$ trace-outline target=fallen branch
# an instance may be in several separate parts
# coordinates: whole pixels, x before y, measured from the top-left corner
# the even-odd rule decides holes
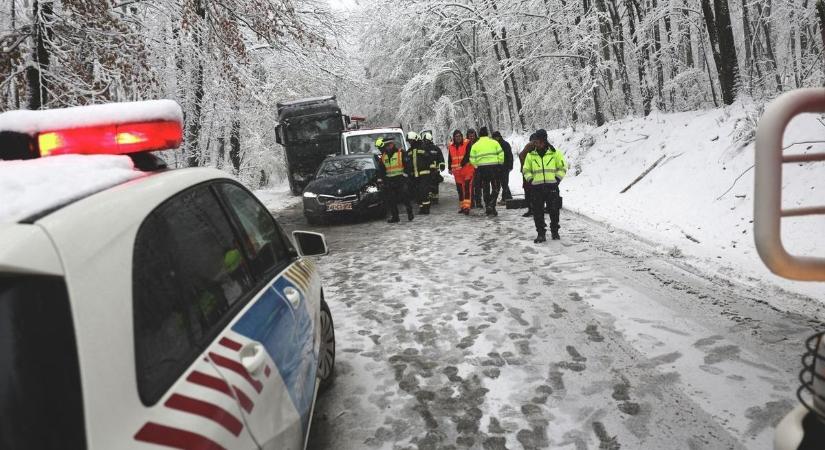
[[[808,144],[825,143],[825,141],[821,140],[816,140],[818,141],[806,141],[796,142],[792,143],[787,146],[783,147],[783,150],[786,150],[796,145]]]
[[[733,189],[735,185],[738,181],[740,179],[748,172],[755,167],[752,164],[750,167],[743,172],[736,178],[731,186],[722,194],[718,197],[716,199],[717,201],[722,199],[725,195]]]
[[[639,141],[648,139],[649,137],[648,135],[640,134],[641,137],[637,139],[630,141],[626,141],[619,139],[616,141],[627,144],[637,142]]]
[[[642,179],[655,168],[665,159],[667,155],[662,155],[656,162],[647,169],[632,182],[619,193],[624,193],[626,192]]]
[[[700,241],[694,237],[688,234],[683,232],[684,236],[689,240],[696,243],[700,243]]]

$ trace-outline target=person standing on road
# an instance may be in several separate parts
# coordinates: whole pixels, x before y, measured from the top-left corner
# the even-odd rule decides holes
[[[514,163],[512,148],[510,144],[504,139],[499,131],[495,131],[492,135],[493,139],[499,143],[504,151],[504,162],[501,177],[502,200],[501,204],[505,204],[506,201],[512,199],[512,195],[509,186],[510,173],[513,169]]]
[[[439,201],[439,188],[440,184],[443,180],[441,173],[445,167],[445,163],[444,156],[440,149],[433,141],[432,132],[426,131],[421,136],[421,141],[423,149],[428,152],[431,161],[430,168],[430,202],[437,205]]]
[[[475,171],[472,178],[471,199],[471,208],[482,208],[481,195],[481,188],[480,179]],[[468,142],[467,148],[465,154],[464,160],[462,160],[462,166],[465,166],[470,163],[470,151],[473,145],[477,141],[478,137],[475,129],[471,128],[466,131],[466,138]]]
[[[462,166],[462,161],[464,161],[470,142],[464,138],[460,130],[456,129],[453,133],[451,142],[448,147],[450,163],[449,172],[454,177],[459,197],[460,206],[459,213],[469,215],[472,201],[472,188],[474,167],[470,164],[466,163]]]
[[[545,206],[549,207],[551,235],[553,240],[560,239],[558,232],[559,228],[559,217],[561,205],[561,199],[559,189],[559,184],[566,174],[567,164],[563,154],[547,142],[547,132],[543,129],[536,131],[536,148],[527,154],[522,171],[525,178],[530,184],[533,217],[538,235],[534,242],[536,243],[545,242],[546,223],[544,218]]]
[[[485,127],[479,128],[479,138],[472,146],[470,150],[470,162],[476,169],[476,176],[480,177],[480,181],[483,189],[483,198],[486,209],[486,215],[491,216],[497,216],[496,203],[500,187],[501,173],[502,167],[504,163],[504,152],[500,144],[489,137],[489,130]]]
[[[431,183],[432,179],[431,174],[431,169],[432,159],[429,151],[424,149],[422,141],[416,132],[411,131],[407,133],[407,141],[409,144],[409,149],[408,153],[411,166],[411,187],[419,208],[418,213],[425,215],[429,214],[430,204]]]
[[[523,169],[525,161],[527,155],[536,148],[536,134],[534,133],[529,136],[529,141],[522,150],[519,155],[520,163],[520,167]],[[521,217],[532,217],[532,210],[530,190],[530,184],[523,175],[523,171],[522,169],[523,185],[523,190],[525,198],[525,202],[527,203],[527,211]]]
[[[383,187],[385,207],[389,216],[388,223],[395,223],[399,222],[398,202],[403,202],[406,208],[408,220],[412,221],[414,217],[409,195],[408,180],[411,164],[401,148],[397,148],[393,138],[378,138],[375,143],[376,148],[381,152],[379,160],[378,173],[378,183]]]

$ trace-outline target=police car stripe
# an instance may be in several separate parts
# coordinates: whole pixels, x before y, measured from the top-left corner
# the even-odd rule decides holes
[[[166,407],[193,414],[209,419],[217,423],[237,437],[243,429],[243,425],[241,421],[229,412],[214,404],[178,394],[173,394],[165,403]]]
[[[163,425],[151,422],[148,422],[135,434],[134,438],[139,441],[164,446],[181,449],[216,450],[226,450],[222,446],[208,438],[199,434],[184,430]]]
[[[238,362],[225,357],[211,351],[209,354],[210,359],[217,365],[236,373],[246,380],[255,390],[259,394],[262,389],[262,385],[260,381],[253,379],[243,366]]]
[[[230,339],[226,337],[222,337],[219,342],[219,344],[223,346],[232,350],[238,351],[242,348],[241,344]]]

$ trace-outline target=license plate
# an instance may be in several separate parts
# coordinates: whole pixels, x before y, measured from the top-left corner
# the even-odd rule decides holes
[[[327,211],[349,211],[353,209],[353,205],[352,202],[348,202],[334,201],[336,202],[331,202],[326,205]]]

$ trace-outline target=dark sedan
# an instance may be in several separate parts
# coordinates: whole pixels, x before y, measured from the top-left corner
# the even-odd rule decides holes
[[[321,164],[313,180],[304,189],[303,198],[304,214],[310,224],[316,224],[331,218],[346,217],[378,217],[384,214],[382,196],[376,181],[377,175],[376,161],[372,155],[357,154],[329,157]]]

